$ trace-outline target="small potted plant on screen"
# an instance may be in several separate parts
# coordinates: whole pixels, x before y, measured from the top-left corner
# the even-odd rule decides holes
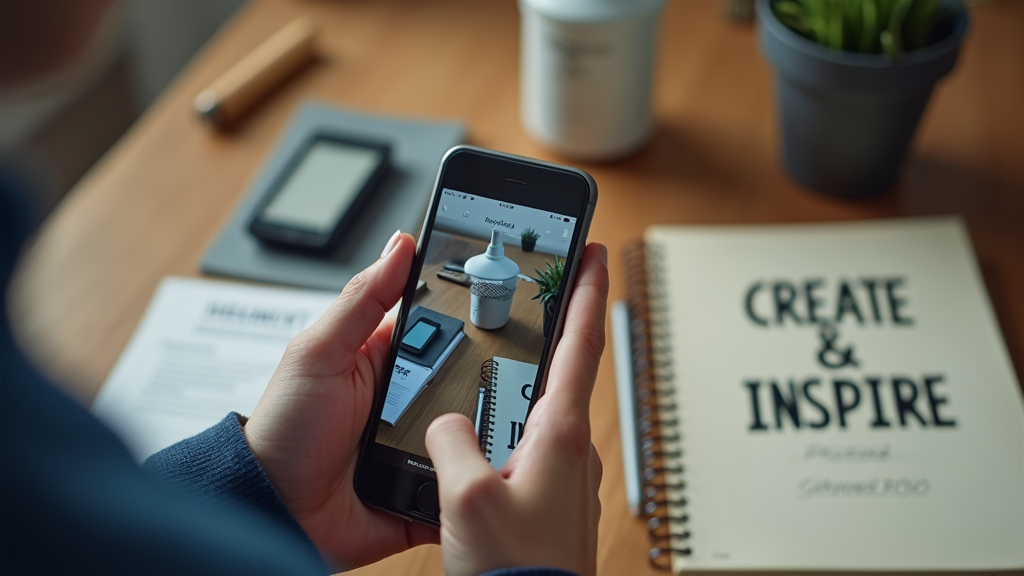
[[[531,278],[538,284],[539,292],[532,299],[537,300],[539,299],[544,311],[543,326],[543,331],[545,338],[549,335],[553,322],[565,264],[556,255],[554,264],[545,261],[546,270],[535,270],[537,276]]]
[[[533,228],[526,228],[521,234],[521,247],[524,252],[531,252],[536,248],[536,243],[540,236]]]

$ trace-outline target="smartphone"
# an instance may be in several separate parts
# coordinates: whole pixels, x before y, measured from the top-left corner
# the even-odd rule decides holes
[[[508,369],[505,390],[514,390],[520,404],[522,425],[546,386],[549,362],[559,337],[597,200],[596,182],[582,170],[470,146],[458,146],[448,151],[442,161],[418,242],[417,252],[396,322],[388,357],[363,439],[355,482],[356,491],[365,503],[408,519],[439,526],[439,512],[436,476],[425,447],[425,430],[437,416],[458,411],[479,424],[484,387],[492,383],[490,371],[499,360]],[[407,345],[416,345],[420,327],[406,328],[416,283],[445,270],[454,273],[450,262],[462,263],[471,287],[444,282],[417,298],[416,306],[426,308],[439,325],[423,358],[410,355]],[[536,298],[539,285],[522,280],[521,276],[535,276],[560,262],[563,268],[557,296],[546,307]],[[540,238],[524,246],[520,236],[528,227],[540,233]]]
[[[413,326],[408,329],[401,341],[401,348],[414,354],[418,354],[422,352],[427,345],[441,329],[441,325],[427,318],[420,318]]]
[[[437,277],[453,283],[468,287],[472,284],[470,278],[463,270],[454,270],[446,266],[440,269],[436,272]]]
[[[386,143],[353,138],[341,135],[321,133],[312,137],[297,149],[257,207],[249,227],[250,233],[262,242],[276,246],[317,253],[327,252],[336,247],[346,229],[359,217],[361,208],[374,192],[385,176],[389,162],[390,149]]]

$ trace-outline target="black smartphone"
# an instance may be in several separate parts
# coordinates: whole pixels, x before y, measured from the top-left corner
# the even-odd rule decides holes
[[[427,345],[441,329],[441,325],[427,318],[420,318],[416,323],[407,330],[400,344],[401,348],[414,354],[418,354],[422,352]]]
[[[442,160],[392,338],[391,346],[372,412],[363,437],[355,484],[356,493],[369,505],[412,520],[440,525],[436,476],[425,447],[425,430],[438,415],[459,411],[478,423],[482,451],[490,457],[486,411],[503,398],[481,402],[489,385],[511,392],[503,408],[512,411],[512,429],[521,431],[530,410],[543,393],[552,352],[559,338],[597,199],[596,182],[582,170],[469,146],[451,148]],[[421,358],[409,354],[403,340],[417,328],[406,329],[416,283],[443,270],[452,262],[462,262],[471,287],[442,282],[418,298],[415,305],[441,325]],[[545,285],[550,294],[545,304],[537,297],[539,284],[526,281],[521,276],[542,276],[558,269],[561,277],[549,277]],[[522,242],[522,234],[529,227],[541,235],[533,242]],[[509,442],[508,455],[516,442]],[[503,377],[510,382],[501,388]]]
[[[249,227],[250,233],[263,242],[276,246],[317,253],[328,252],[337,245],[344,232],[359,216],[360,208],[369,198],[385,176],[389,162],[390,149],[386,143],[353,138],[341,135],[321,133],[314,136],[297,149],[296,153],[288,162],[256,209]]]
[[[446,266],[440,269],[436,272],[437,277],[463,286],[470,286],[471,282],[470,278],[463,270],[454,270]]]

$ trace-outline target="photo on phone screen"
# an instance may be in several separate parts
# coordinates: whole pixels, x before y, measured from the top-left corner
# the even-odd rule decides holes
[[[391,378],[375,442],[390,449],[397,463],[430,466],[424,440],[427,427],[439,415],[458,411],[474,422],[493,466],[500,467],[520,439],[551,321],[550,312],[546,329],[545,308],[537,298],[538,285],[527,278],[566,262],[577,225],[576,217],[446,188],[442,191],[434,223],[426,243],[420,279],[431,282],[429,289],[414,300],[406,326],[411,326],[404,339],[418,338],[422,318],[438,324],[439,328],[419,354],[402,345],[395,363],[388,367]],[[432,281],[451,261],[463,261],[471,285]],[[540,236],[524,251],[522,233],[528,227]]]

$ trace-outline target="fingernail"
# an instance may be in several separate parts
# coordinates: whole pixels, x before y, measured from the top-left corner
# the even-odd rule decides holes
[[[603,263],[607,268],[608,264],[608,247],[602,244],[601,247],[601,258]]]
[[[394,248],[397,244],[401,230],[397,230],[392,236],[383,250],[380,257],[383,258],[387,256]]]

